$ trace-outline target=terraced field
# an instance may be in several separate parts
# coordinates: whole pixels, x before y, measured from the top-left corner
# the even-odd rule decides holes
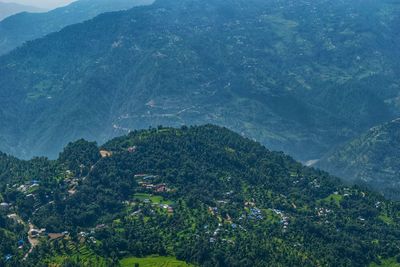
[[[140,258],[132,257],[121,260],[120,263],[122,267],[131,267],[137,265],[135,266],[144,267],[192,267],[195,265],[187,264],[186,262],[180,261],[173,257],[149,256],[151,257]]]
[[[107,262],[101,257],[97,255],[86,246],[81,244],[78,248],[71,242],[67,244],[67,248],[63,252],[63,254],[44,260],[44,263],[54,267],[61,266],[67,262],[65,261],[72,262],[76,261],[83,264],[83,266],[87,266],[106,267],[108,266]]]

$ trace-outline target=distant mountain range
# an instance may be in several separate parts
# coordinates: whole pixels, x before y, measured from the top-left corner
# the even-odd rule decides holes
[[[329,154],[316,164],[316,166],[328,171],[346,180],[360,184],[364,184],[382,193],[387,197],[395,199],[400,199],[400,119],[398,119],[382,125],[372,128],[364,134]]]
[[[111,137],[149,126],[211,123],[226,126],[261,142],[271,149],[284,151],[303,161],[320,158],[330,149],[355,137],[371,127],[399,116],[400,52],[400,4],[393,1],[360,1],[220,0],[160,0],[152,5],[119,12],[104,14],[83,23],[67,27],[58,32],[28,43],[0,58],[0,118],[2,125],[0,132],[0,149],[25,158],[35,155],[47,155],[54,158],[67,142],[83,137],[103,143]]]
[[[79,23],[92,18],[102,13],[128,9],[138,5],[150,4],[155,0],[79,0],[67,6],[59,8],[43,13],[29,13],[25,12],[10,17],[1,22],[0,23],[0,56],[23,44],[24,42],[40,38],[50,33],[58,31],[67,26],[72,24]]]
[[[18,4],[14,3],[4,2],[0,2],[0,21],[7,17],[22,12],[42,12],[45,10],[37,7],[36,7]]]

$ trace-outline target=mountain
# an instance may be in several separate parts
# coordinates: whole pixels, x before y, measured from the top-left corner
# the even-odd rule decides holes
[[[53,264],[75,266],[111,266],[119,262],[131,267],[136,262],[171,259],[202,266],[364,266],[397,261],[400,232],[399,203],[387,201],[381,196],[356,187],[348,187],[326,173],[303,166],[282,153],[272,152],[259,144],[226,129],[210,125],[196,127],[164,128],[136,131],[110,141],[99,148],[95,143],[82,140],[68,144],[55,162],[40,158],[22,162],[4,155],[2,161],[8,161],[11,169],[0,169],[2,177],[8,177],[8,181],[0,180],[2,199],[12,207],[6,214],[13,213],[20,218],[20,224],[31,223],[30,229],[47,228],[40,239],[30,238],[35,247],[32,252],[26,235],[20,237],[27,242],[9,262],[18,267],[25,254],[24,266],[45,266]],[[152,258],[148,255],[158,255],[164,258]],[[0,238],[0,249],[2,244],[7,241]],[[16,249],[17,243],[9,249]]]
[[[399,199],[400,187],[400,118],[379,126],[374,127],[359,137],[344,145],[330,153],[315,165],[321,168],[352,182],[363,183],[380,192],[390,198]]]
[[[0,55],[4,54],[28,41],[40,38],[52,32],[56,32],[69,25],[79,23],[92,18],[102,13],[128,9],[138,5],[142,5],[151,4],[154,0],[78,0],[67,6],[59,8],[43,13],[28,13],[26,12],[14,15],[0,22]]]
[[[81,138],[103,142],[112,137],[127,133],[131,130],[160,125],[173,126],[210,123],[222,125],[255,139],[275,150],[282,150],[303,161],[320,158],[333,147],[347,141],[373,126],[395,118],[400,113],[399,90],[400,34],[398,34],[400,20],[399,3],[390,0],[374,1],[245,0],[160,0],[152,5],[98,16],[92,20],[65,28],[59,32],[28,43],[0,59],[0,117],[2,124],[0,131],[0,150],[25,158],[35,155],[46,155],[54,158],[67,142]]]
[[[13,3],[9,3],[1,2],[0,0],[0,21],[1,21],[7,17],[22,12],[40,12],[44,10],[37,7],[29,6]]]

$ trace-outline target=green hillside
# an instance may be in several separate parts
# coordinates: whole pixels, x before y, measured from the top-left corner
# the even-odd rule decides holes
[[[389,198],[399,199],[400,187],[400,120],[398,119],[379,126],[374,127],[364,134],[330,153],[319,162],[318,161],[317,166],[341,177],[348,181],[366,185],[382,193]]]
[[[32,164],[30,174],[15,180],[12,174],[7,185],[1,184],[3,200],[13,205],[12,211],[19,215],[24,223],[30,220],[37,229],[44,228],[53,235],[39,237],[40,242],[23,262],[19,255],[14,255],[14,266],[42,266],[51,262],[68,266],[111,266],[128,263],[163,262],[164,266],[186,262],[199,266],[365,266],[398,261],[400,236],[400,205],[363,189],[346,186],[326,173],[305,167],[284,154],[270,151],[261,145],[224,128],[207,125],[198,127],[162,128],[132,132],[128,135],[114,139],[99,148],[95,144],[81,140],[69,144],[60,155],[58,160],[36,165],[32,162],[19,161],[20,167],[14,167],[14,172],[27,164]],[[45,175],[43,169],[52,170]],[[6,241],[0,238],[0,244]]]

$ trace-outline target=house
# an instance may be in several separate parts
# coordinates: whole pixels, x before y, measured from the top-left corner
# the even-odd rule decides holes
[[[9,203],[3,202],[4,203],[0,203],[0,209],[4,210],[8,210],[9,209],[11,205]]]
[[[137,214],[141,213],[141,210],[138,210],[134,212],[130,215],[134,216],[139,215]]]
[[[155,191],[159,193],[164,192],[168,191],[167,190],[167,188],[166,184],[160,184],[155,186]]]
[[[23,193],[24,193],[28,190],[28,186],[26,185],[20,185],[17,190]]]
[[[111,157],[112,156],[112,152],[105,150],[100,150],[100,154],[102,158]]]
[[[134,178],[143,178],[147,176],[147,174],[138,174],[134,175]]]
[[[14,220],[14,221],[18,221],[19,219],[18,215],[16,214],[10,214],[6,216],[9,217],[7,218]]]
[[[97,229],[95,230],[103,229],[107,227],[105,224],[100,224],[95,227]]]
[[[135,146],[131,146],[133,147],[129,147],[128,150],[129,153],[133,153],[136,152],[137,147]]]
[[[147,189],[154,189],[155,187],[155,185],[151,184],[145,184],[144,188],[145,187]]]
[[[84,238],[85,237],[89,236],[89,233],[85,232],[83,232],[83,231],[79,233],[79,236]]]
[[[4,259],[6,262],[12,259],[13,256],[11,254],[7,254],[4,258]]]
[[[65,237],[65,234],[63,233],[49,233],[48,236],[50,240],[54,240],[61,239]]]
[[[29,230],[28,235],[32,238],[37,238],[43,235],[44,233],[45,235],[46,229],[42,228],[44,229],[33,229]]]
[[[173,213],[174,211],[174,210],[170,205],[167,210],[169,214],[170,213]]]
[[[28,187],[31,188],[39,187],[39,184],[37,183],[35,183],[31,185]]]
[[[245,202],[245,206],[248,207],[254,207],[255,205],[255,203],[250,201],[246,201],[248,202]]]

